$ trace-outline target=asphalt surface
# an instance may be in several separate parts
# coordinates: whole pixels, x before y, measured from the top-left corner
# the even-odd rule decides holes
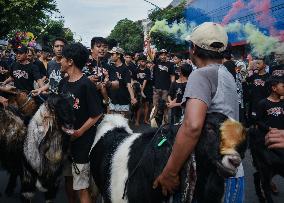
[[[247,151],[245,159],[244,158],[243,162],[245,173],[245,203],[257,203],[258,201],[255,192],[253,181],[253,174],[255,171],[252,165],[252,160],[249,151]],[[0,193],[1,191],[2,195],[0,198],[0,203],[16,203],[20,202],[19,195],[19,190],[20,190],[19,186],[17,186],[15,194],[13,197],[7,197],[3,194],[8,180],[8,174],[4,171],[0,169]],[[275,203],[284,203],[284,182],[282,177],[276,176],[273,180],[276,184],[280,193],[276,196],[273,196]],[[61,185],[55,202],[58,203],[67,203],[67,199],[65,194],[64,189],[63,181],[61,181]],[[44,199],[43,194],[42,194],[38,192],[35,196],[34,200],[31,202],[36,203],[44,203]],[[147,128],[146,126],[142,126],[139,130],[136,130],[141,132]]]

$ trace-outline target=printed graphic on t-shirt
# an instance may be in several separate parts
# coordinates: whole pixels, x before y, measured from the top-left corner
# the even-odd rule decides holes
[[[74,99],[73,108],[77,110],[80,108],[80,102],[79,98],[76,98],[72,93],[72,98]]]
[[[277,117],[281,115],[282,114],[284,114],[284,112],[283,108],[279,107],[273,107],[275,108],[271,108],[267,110],[267,115],[272,115]]]
[[[119,72],[116,72],[117,78],[120,80],[122,80],[122,76],[121,75]]]
[[[254,81],[254,85],[257,86],[265,86],[265,81],[261,79],[255,79]]]
[[[167,66],[159,65],[158,64],[158,68],[162,71],[164,71],[168,72],[168,67]]]
[[[59,70],[58,71],[54,70],[53,69],[49,77],[50,79],[54,79],[55,81],[55,82],[59,83],[62,78],[61,79],[61,74]]]
[[[13,75],[14,77],[19,79],[22,78],[28,79],[29,77],[27,72],[23,70],[15,70],[14,72],[13,70]]]
[[[138,79],[144,79],[146,75],[145,73],[138,73],[137,76]]]
[[[283,76],[284,74],[284,70],[274,70],[272,74],[274,76]]]

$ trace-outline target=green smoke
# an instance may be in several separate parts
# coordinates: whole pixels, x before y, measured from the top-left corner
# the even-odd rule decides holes
[[[237,33],[240,40],[246,40],[250,45],[252,49],[252,53],[257,56],[265,56],[269,54],[284,45],[277,38],[263,34],[256,26],[250,23],[242,24],[237,21],[232,23],[225,25],[226,31],[229,33]],[[173,36],[177,41],[182,41],[187,40],[188,36],[189,36],[196,25],[195,23],[187,23],[183,21],[179,23],[175,22],[170,25],[165,19],[160,21],[156,21],[150,31],[150,35],[155,32],[164,34],[169,36]]]

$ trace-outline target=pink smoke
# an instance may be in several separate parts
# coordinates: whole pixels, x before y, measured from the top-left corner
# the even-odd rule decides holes
[[[272,33],[275,32],[274,24],[276,21],[276,19],[270,15],[271,1],[269,0],[262,0],[261,2],[257,0],[251,0],[248,6],[253,9],[254,13],[255,11],[256,18],[262,27],[263,26],[264,28],[268,28]]]
[[[238,0],[232,4],[232,8],[230,9],[228,13],[223,19],[222,25],[223,24],[228,24],[228,23],[233,16],[237,14],[240,10],[244,8],[245,6],[244,2],[242,0]]]

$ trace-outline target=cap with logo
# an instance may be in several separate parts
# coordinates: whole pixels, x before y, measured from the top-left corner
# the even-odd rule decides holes
[[[22,45],[16,49],[15,52],[18,53],[27,53],[28,52],[28,48],[26,46]]]
[[[221,25],[217,23],[209,22],[205,22],[195,28],[191,34],[188,39],[189,40],[196,45],[201,48],[207,50],[217,52],[221,52],[225,50],[228,44],[228,36],[226,31],[225,28]],[[219,43],[221,46],[216,47],[214,44]]]
[[[124,50],[122,48],[118,47],[114,47],[109,51],[107,52],[112,54],[115,53],[116,53],[124,55]]]

